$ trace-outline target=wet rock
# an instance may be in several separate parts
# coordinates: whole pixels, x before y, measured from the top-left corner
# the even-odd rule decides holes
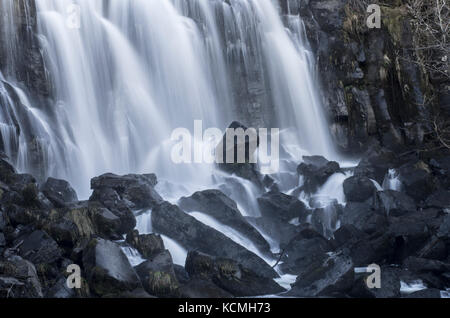
[[[94,202],[95,203],[89,204],[90,216],[95,226],[97,231],[101,237],[113,239],[119,239],[122,237],[118,234],[123,231],[122,226],[121,219],[106,208]]]
[[[188,283],[190,279],[189,275],[183,266],[176,264],[173,265],[175,274],[178,281],[181,285],[187,284]]]
[[[307,213],[307,209],[304,203],[292,196],[276,191],[272,191],[265,193],[262,197],[258,198],[258,203],[263,217],[278,219],[287,223],[296,218],[304,219]]]
[[[387,219],[385,213],[382,211],[377,210],[373,208],[370,198],[367,202],[349,202],[344,209],[341,220],[342,225],[347,224],[353,225],[358,229],[367,233],[373,233],[387,226]]]
[[[426,272],[443,273],[450,271],[450,264],[441,261],[421,258],[411,256],[404,260],[403,265],[408,269],[413,272],[422,273]]]
[[[304,178],[304,190],[308,193],[313,193],[317,191],[319,187],[323,185],[327,180],[330,176],[340,171],[340,167],[338,163],[333,161],[329,161],[321,156],[303,156],[303,160],[304,162],[299,165],[297,169],[298,174],[302,175]]]
[[[282,221],[274,218],[266,217],[246,217],[247,220],[257,228],[270,237],[274,239],[282,245],[286,245],[298,232],[297,226]]]
[[[415,203],[413,199],[404,193],[392,190],[378,191],[375,198],[375,208],[382,210],[389,216],[400,216],[416,212],[417,208]]]
[[[444,241],[435,236],[433,236],[417,254],[418,257],[423,258],[439,260],[445,260],[448,256],[449,255],[447,249],[447,247]]]
[[[313,297],[335,295],[343,295],[351,288],[354,278],[354,266],[350,257],[340,254],[333,254],[320,263],[310,266],[300,275],[298,276],[296,282],[292,285],[292,289],[285,295],[291,296],[304,297]]]
[[[340,204],[335,203],[321,208],[317,208],[312,212],[311,222],[315,229],[324,236],[328,238],[332,237],[334,232],[337,228],[339,223],[339,219],[342,214],[343,208]]]
[[[233,260],[221,258],[217,258],[194,251],[188,253],[186,261],[186,270],[191,277],[200,278],[205,280],[209,280],[221,288],[229,292],[233,295],[238,297],[253,296],[272,294],[277,294],[285,290],[272,279],[260,276],[255,273],[250,269],[246,268],[237,262]]]
[[[450,209],[450,191],[442,190],[438,190],[427,198],[425,202],[425,206],[430,207],[432,207],[442,209]]]
[[[380,184],[382,184],[386,175],[388,172],[388,170],[396,166],[398,161],[396,156],[394,152],[378,146],[370,148],[364,155],[354,172],[354,176],[363,177],[367,177],[376,181]]]
[[[270,254],[270,246],[260,233],[243,217],[238,208],[236,203],[220,191],[218,190],[205,190],[207,191],[196,192],[190,197],[184,197],[179,200],[179,207],[188,212],[201,212],[211,216],[223,224],[235,229],[254,242],[258,249],[267,254]]]
[[[30,262],[17,255],[12,255],[2,262],[0,262],[0,293],[3,297],[18,298],[39,298],[43,297],[42,289],[35,266]]]
[[[310,227],[306,226],[285,246],[281,246],[283,251],[282,254],[280,267],[283,272],[296,275],[300,275],[313,267],[318,266],[328,257],[327,255],[333,248],[329,241]]]
[[[161,253],[165,250],[163,241],[160,235],[152,234],[139,235],[139,233],[136,229],[128,234],[126,238],[126,242],[136,249],[143,257],[147,259],[151,259],[155,256]]]
[[[46,197],[57,207],[62,208],[60,207],[65,207],[67,203],[72,203],[78,201],[77,195],[75,191],[67,181],[53,178],[48,178],[46,182],[41,186],[41,190]]]
[[[154,256],[151,260],[148,260],[135,267],[135,269],[140,279],[145,290],[152,295],[160,297],[174,297],[178,295],[177,291],[179,287],[179,283],[174,270],[172,258],[169,252],[166,250]]]
[[[401,218],[393,219],[386,232],[389,236],[390,235],[395,238],[396,242],[395,254],[397,259],[402,259],[419,251],[423,246],[430,236],[429,230],[426,224],[415,219],[404,217]]]
[[[408,163],[404,165],[399,168],[400,180],[407,194],[409,195],[418,202],[423,201],[437,189],[437,184],[436,180],[432,174],[431,169],[422,161],[414,163]]]
[[[41,263],[50,264],[55,262],[62,256],[62,252],[55,241],[46,233],[43,231],[37,230],[28,235],[21,239],[20,238],[21,243],[18,250],[19,251],[19,255],[36,265]]]
[[[94,191],[92,198],[93,201],[98,196],[98,192],[102,192],[106,189],[112,189],[117,193],[120,199],[132,203],[129,208],[136,209],[150,209],[163,201],[161,197],[154,188],[157,183],[157,177],[153,174],[136,175],[132,174],[123,176],[118,176],[114,174],[104,174],[104,175],[91,179],[91,187]]]
[[[185,298],[214,298],[219,299],[228,298],[232,298],[233,296],[210,281],[196,278],[194,278],[187,283],[180,287],[178,291],[179,291],[180,297]]]
[[[91,202],[98,202],[103,205],[116,216],[120,219],[120,234],[125,234],[129,232],[135,228],[136,224],[136,220],[134,215],[131,209],[132,204],[127,201],[121,199],[119,195],[114,189],[110,188],[103,188],[94,190],[89,200]]]
[[[217,164],[220,169],[230,174],[234,174],[252,182],[259,187],[263,188],[262,177],[259,172],[256,165],[252,159],[253,153],[250,153],[250,141],[247,137],[243,142],[237,138],[234,139],[233,144],[229,145],[227,143],[226,132],[222,139],[222,140],[216,148],[216,152],[222,150],[223,157],[221,159],[222,163]],[[247,127],[239,122],[232,122],[228,128],[231,129],[242,129],[247,132]],[[231,151],[234,151],[234,158],[233,163],[227,163],[226,154]],[[237,155],[239,151],[245,151],[244,162],[238,164],[238,159]],[[255,146],[257,147],[259,144],[257,135],[256,134]]]
[[[177,206],[164,202],[152,211],[152,223],[154,231],[170,237],[189,250],[197,250],[204,253],[215,256],[233,259],[240,262],[245,266],[251,268],[257,273],[266,277],[274,278],[278,276],[274,270],[264,261],[254,254],[216,230],[198,221],[193,217],[184,212]]]
[[[120,293],[126,291],[132,291],[141,286],[138,276],[130,264],[126,256],[121,249],[116,243],[102,239],[92,239],[83,253],[83,265],[87,276],[86,277],[90,287],[95,294],[102,296]]]
[[[0,181],[6,184],[10,184],[14,175],[16,174],[16,171],[12,164],[6,159],[8,158],[1,158],[0,161]]]
[[[4,234],[1,231],[0,234],[0,248],[2,248],[6,246],[6,242]],[[0,252],[1,254],[1,249]]]
[[[348,201],[353,202],[363,202],[367,200],[373,196],[377,191],[376,187],[370,179],[366,177],[359,177],[355,176],[353,177],[347,178],[344,182],[343,186],[345,195]]]

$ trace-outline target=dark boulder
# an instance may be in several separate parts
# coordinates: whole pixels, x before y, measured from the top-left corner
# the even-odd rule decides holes
[[[155,256],[161,253],[165,250],[163,241],[160,235],[152,234],[139,235],[139,231],[135,230],[129,233],[128,233],[126,238],[126,242],[136,249],[143,257],[147,259],[151,259]]]
[[[277,284],[273,279],[260,276],[255,273],[250,269],[246,268],[237,262],[233,260],[221,258],[217,258],[194,251],[188,253],[185,268],[191,277],[209,280],[221,288],[229,292],[233,295],[239,297],[267,295],[268,294],[276,294],[285,291],[282,287]]]
[[[372,200],[370,199],[365,202],[348,202],[344,209],[341,220],[342,225],[347,224],[354,225],[358,229],[368,233],[373,233],[387,226],[387,218],[384,212],[374,209],[372,204]]]
[[[227,237],[218,231],[200,222],[193,217],[183,212],[178,206],[165,202],[155,208],[152,212],[152,223],[154,231],[170,237],[189,250],[197,250],[204,253],[215,256],[233,259],[252,269],[257,273],[264,276],[272,278],[278,276],[274,270],[263,260],[256,255]]]
[[[425,204],[426,207],[430,207],[442,209],[450,209],[450,191],[446,190],[438,190],[432,194],[426,199]]]
[[[119,245],[113,242],[102,239],[92,239],[83,253],[83,264],[86,274],[86,278],[92,291],[99,296],[105,296],[111,294],[121,293],[125,291],[131,291],[142,286],[137,275]]]
[[[104,238],[118,240],[116,239],[121,239],[121,234],[123,230],[121,220],[118,216],[114,215],[110,210],[95,202],[89,204],[90,217],[99,235]]]
[[[282,245],[286,245],[298,232],[298,228],[296,226],[275,218],[265,217],[246,217],[249,223],[253,224],[257,228],[278,242]]]
[[[321,156],[303,156],[303,160],[304,162],[299,165],[297,169],[298,174],[302,175],[304,178],[304,190],[308,193],[313,193],[317,191],[319,187],[323,185],[328,179],[332,175],[340,171],[340,167],[338,163],[333,161],[329,161]]]
[[[132,174],[123,176],[118,176],[114,174],[104,174],[104,175],[91,179],[91,187],[94,191],[91,200],[95,200],[97,196],[103,197],[98,193],[106,190],[104,189],[112,189],[117,193],[120,199],[132,203],[128,205],[132,209],[150,209],[163,201],[161,197],[154,188],[157,183],[157,177],[153,174],[136,175]]]
[[[50,264],[55,262],[62,256],[62,252],[55,241],[46,233],[43,231],[37,230],[26,236],[20,239],[19,238],[20,242],[16,242],[16,244],[21,243],[18,249],[19,255],[36,265],[43,263],[44,264]]]
[[[179,283],[174,270],[172,258],[168,250],[166,250],[154,256],[151,260],[148,260],[135,267],[135,269],[140,279],[145,290],[150,294],[159,297],[176,297],[178,294]]]
[[[408,163],[400,167],[399,170],[400,180],[407,194],[409,195],[418,202],[424,201],[430,195],[438,188],[437,181],[433,175],[431,170],[429,166],[422,161],[414,163]]]
[[[400,297],[400,279],[398,271],[396,268],[388,267],[380,267],[380,288],[368,288],[366,280],[371,273],[367,273],[366,277],[362,277],[356,280],[352,287],[351,291],[349,293],[350,296],[358,298],[396,298]]]
[[[430,233],[429,229],[425,223],[413,218],[403,217],[399,218],[391,218],[391,222],[387,228],[386,233],[394,238],[396,242],[395,253],[397,260],[402,260],[408,256],[418,252],[424,245],[430,237]]]
[[[91,202],[98,202],[105,206],[111,212],[120,219],[120,234],[125,234],[134,229],[136,225],[136,220],[134,215],[131,209],[132,204],[128,201],[122,200],[118,193],[114,189],[110,188],[102,188],[94,191],[89,200]]]
[[[272,191],[265,193],[262,197],[258,198],[258,203],[263,217],[278,219],[287,223],[296,218],[302,219],[306,218],[306,214],[308,214],[305,204],[296,198],[292,196],[276,191]]]
[[[323,207],[315,209],[312,214],[311,218],[311,222],[315,229],[324,236],[328,238],[332,237],[335,230],[338,228],[340,216],[342,215],[343,211],[343,207],[339,204],[337,202],[333,202],[333,204]]]
[[[179,207],[188,212],[201,212],[211,216],[223,224],[235,229],[251,240],[262,253],[270,254],[270,246],[260,233],[243,217],[238,208],[236,203],[220,191],[218,190],[204,190],[206,191],[196,192],[190,197],[184,197],[179,200]]]
[[[388,172],[388,170],[398,165],[398,160],[394,152],[378,146],[372,147],[363,155],[363,157],[354,171],[354,175],[360,177],[366,177],[374,180],[381,184],[383,183],[385,177]]]
[[[329,241],[306,224],[295,237],[285,246],[281,246],[282,250],[280,269],[285,273],[300,275],[304,272],[309,270],[312,267],[319,266],[328,257],[327,253],[333,250],[333,248]]]
[[[6,159],[8,158],[0,158],[0,181],[6,184],[10,184],[11,181],[13,177],[16,173],[16,171],[12,164]]]
[[[392,190],[386,190],[377,192],[374,204],[375,208],[381,210],[385,212],[387,216],[400,216],[416,212],[417,208],[414,200],[406,194],[404,193]]]
[[[75,191],[67,181],[53,178],[48,178],[46,182],[41,186],[41,190],[43,193],[55,206],[60,208],[66,206],[67,203],[72,203],[78,201],[77,195]]]
[[[3,298],[39,298],[43,297],[42,287],[35,266],[29,261],[17,255],[12,255],[5,260],[0,262],[0,296]]]
[[[344,181],[343,186],[344,192],[346,199],[350,202],[363,202],[367,200],[373,196],[377,191],[376,187],[370,179],[366,177],[360,177],[355,176],[348,178]]]
[[[292,289],[286,294],[287,296],[304,297],[333,296],[343,296],[352,286],[354,279],[354,265],[350,257],[340,254],[333,254],[327,257],[323,262],[318,262],[308,267],[302,274],[298,276],[296,282],[292,285]]]

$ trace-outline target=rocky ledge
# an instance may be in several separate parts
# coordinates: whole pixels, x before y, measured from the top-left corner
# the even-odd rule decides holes
[[[255,185],[261,187],[261,195],[257,200],[261,217],[243,217],[237,203],[219,189],[209,189],[180,199],[177,206],[165,201],[154,188],[158,182],[155,174],[118,176],[109,173],[91,180],[92,194],[88,201],[80,201],[68,182],[50,178],[40,185],[32,175],[18,173],[4,155],[0,160],[0,297],[237,297],[267,295],[310,297],[439,297],[450,285],[450,154],[444,151],[426,155],[410,153],[397,154],[381,147],[373,147],[364,156],[357,167],[344,169],[322,157],[305,157],[293,174],[301,175],[304,182],[290,192],[279,192],[286,187],[273,176],[261,176]],[[342,187],[347,204],[315,196],[315,192],[337,174],[347,175]],[[200,212],[246,237],[257,250],[242,246],[223,233],[201,222],[194,216]],[[372,263],[381,268],[381,288],[369,289],[362,276],[355,274],[355,267],[365,267]],[[175,263],[161,235],[171,238],[188,251],[184,267]],[[151,210],[152,233],[140,233],[136,228],[136,216]],[[68,268],[72,263],[80,267],[81,286],[72,289],[67,286]],[[274,280],[285,273],[298,277],[288,291]],[[413,293],[402,293],[407,285],[419,282],[427,288]],[[266,237],[271,237],[280,243],[280,251],[273,254]],[[392,175],[396,175],[397,186],[392,186]],[[131,259],[129,250],[139,261]],[[263,258],[273,260],[270,265]]]

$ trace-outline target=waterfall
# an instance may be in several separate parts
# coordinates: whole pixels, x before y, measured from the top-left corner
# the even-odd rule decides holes
[[[316,87],[313,72],[314,61],[306,43],[303,24],[298,16],[289,17],[288,28],[283,24],[275,1],[267,0],[51,0],[35,0],[39,43],[53,88],[51,105],[40,107],[26,100],[26,91],[22,95],[21,107],[27,108],[27,119],[14,119],[11,114],[17,106],[2,107],[11,104],[3,87],[7,81],[16,93],[21,90],[12,77],[0,81],[2,109],[0,113],[0,130],[3,142],[2,148],[10,155],[16,152],[25,156],[31,143],[18,141],[24,134],[18,130],[30,130],[28,135],[37,137],[45,155],[44,168],[47,175],[69,180],[83,198],[89,196],[89,179],[104,172],[127,173],[156,172],[160,177],[187,183],[194,182],[207,186],[211,181],[211,172],[214,167],[206,165],[175,165],[170,162],[171,133],[175,128],[184,127],[192,130],[194,120],[201,119],[205,127],[217,127],[223,129],[233,120],[251,121],[252,113],[242,114],[244,102],[249,110],[258,109],[255,116],[264,115],[256,124],[285,129],[288,133],[282,136],[282,143],[294,144],[312,154],[334,155]],[[80,10],[80,28],[68,26],[68,8],[76,4]],[[30,170],[26,159],[22,157],[22,171]],[[12,5],[15,0],[1,0],[3,7]],[[15,38],[13,27],[5,31],[9,37]],[[7,53],[14,57],[14,44]],[[2,14],[2,19],[13,14]]]

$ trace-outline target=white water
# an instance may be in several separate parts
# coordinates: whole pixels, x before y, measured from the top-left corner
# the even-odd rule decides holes
[[[212,166],[204,165],[175,165],[170,162],[171,130],[181,126],[192,130],[194,119],[201,119],[206,127],[225,128],[232,119],[236,119],[232,72],[236,65],[241,65],[243,72],[251,73],[257,66],[260,74],[267,74],[269,78],[260,78],[269,86],[277,116],[273,124],[294,132],[281,138],[286,145],[306,150],[312,154],[334,155],[318,96],[312,70],[314,63],[305,41],[302,21],[297,17],[289,17],[289,31],[282,22],[273,0],[195,0],[189,1],[169,0],[36,0],[41,47],[54,91],[54,105],[35,112],[34,125],[19,121],[20,128],[29,127],[28,135],[37,135],[46,158],[41,164],[44,174],[69,180],[77,190],[81,199],[89,196],[89,179],[105,172],[125,173],[156,172],[159,177],[178,182],[193,182],[207,187],[211,185]],[[67,10],[71,4],[80,5],[80,29],[67,27]],[[12,0],[1,0],[1,6],[10,10],[4,23],[10,27],[3,30],[10,37],[14,37]],[[2,116],[2,138],[14,141],[15,135],[11,129],[12,119]],[[8,155],[15,157],[13,152],[28,153],[29,143],[4,146]],[[31,164],[22,158],[21,170],[32,170]],[[8,55],[14,56],[16,42],[12,42]]]

